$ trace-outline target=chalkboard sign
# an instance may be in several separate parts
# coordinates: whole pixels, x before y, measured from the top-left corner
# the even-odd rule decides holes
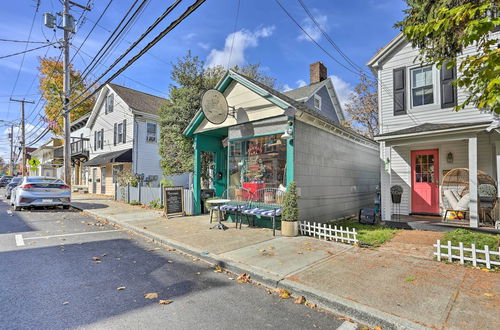
[[[168,215],[177,215],[184,214],[183,195],[183,186],[176,186],[174,187],[166,187],[164,191],[165,214],[168,218]]]

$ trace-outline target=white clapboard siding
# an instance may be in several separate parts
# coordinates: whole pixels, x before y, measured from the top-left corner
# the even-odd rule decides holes
[[[449,241],[444,245],[441,244],[440,240],[437,240],[437,243],[433,246],[436,247],[436,252],[433,254],[436,255],[438,261],[445,260],[452,262],[458,259],[462,265],[467,261],[471,261],[474,267],[478,265],[478,264],[482,264],[486,265],[486,268],[491,269],[492,265],[500,266],[500,261],[496,261],[495,257],[500,257],[500,247],[498,251],[490,251],[489,246],[485,245],[484,249],[480,249],[476,248],[475,244],[471,244],[471,248],[464,247],[462,242],[459,242],[459,246],[452,246],[451,241]],[[466,256],[465,253],[470,252],[471,256]],[[481,259],[479,255],[483,255],[485,259]],[[444,248],[445,252],[441,252]]]
[[[299,226],[300,234],[306,236],[310,236],[329,241],[330,240],[334,240],[334,241],[352,244],[358,243],[356,231],[354,227],[351,231],[348,227],[343,228],[342,226],[333,225],[333,228],[331,224],[318,223],[306,221],[300,221]]]

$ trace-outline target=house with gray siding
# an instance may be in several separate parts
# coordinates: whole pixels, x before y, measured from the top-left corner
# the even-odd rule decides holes
[[[216,87],[225,97],[230,108],[236,109],[234,115],[230,115],[220,124],[211,123],[200,110],[183,133],[194,140],[194,188],[195,214],[202,211],[201,160],[203,153],[211,153],[214,160],[214,186],[216,195],[220,197],[225,189],[232,188],[253,192],[259,189],[285,187],[292,181],[296,181],[299,197],[300,219],[321,222],[355,214],[363,207],[372,207],[379,181],[378,143],[340,125],[343,118],[342,110],[332,83],[323,64],[318,62],[310,65],[310,84],[295,90],[280,92],[261,83],[234,71],[229,70]]]
[[[88,131],[89,137],[89,160],[83,163],[88,170],[86,175],[89,192],[93,193],[110,195],[114,194],[116,179],[117,175],[123,171],[129,171],[133,174],[140,176],[147,183],[154,186],[159,184],[162,178],[162,172],[158,147],[160,137],[158,112],[160,107],[166,99],[122,86],[110,83],[101,90],[85,127]]]
[[[443,178],[447,172],[456,168],[468,168],[470,173],[475,173],[479,170],[484,171],[496,180],[500,177],[500,137],[498,117],[487,110],[481,111],[471,105],[460,111],[454,111],[454,106],[463,102],[469,95],[468,91],[451,83],[457,76],[457,68],[439,68],[434,65],[418,62],[419,49],[414,49],[401,32],[374,56],[367,64],[378,79],[378,97],[380,134],[374,138],[380,143],[382,220],[391,220],[394,213],[406,215],[418,214],[442,216],[451,205],[442,188]],[[457,199],[469,194],[470,202],[467,207],[470,227],[478,227],[481,219],[478,211],[477,182],[475,175],[470,175],[468,189],[460,192]],[[393,212],[394,205],[391,200],[390,189],[394,185],[400,185],[403,189],[403,194],[396,212]],[[474,54],[475,46],[469,46],[458,58],[458,64],[464,56]],[[498,32],[492,36],[498,39]]]

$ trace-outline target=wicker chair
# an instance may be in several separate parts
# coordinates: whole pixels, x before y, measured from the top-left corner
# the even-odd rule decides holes
[[[250,199],[251,200],[249,208],[243,210],[241,214],[245,214],[250,225],[250,216],[258,216],[270,218],[272,221],[273,236],[275,236],[276,218],[282,217],[281,216],[283,208],[283,203],[285,192],[277,188],[263,188],[256,191]]]
[[[460,213],[465,215],[469,212],[468,207],[465,211],[463,208],[457,209],[452,206],[453,202],[452,193],[455,197],[456,201],[460,201],[461,199],[466,198],[469,193],[469,168],[456,168],[447,172],[443,178],[441,188],[442,199],[445,210],[443,221],[446,221],[448,213],[453,212],[458,216],[459,220],[461,220]],[[496,196],[485,202],[483,196],[479,195],[478,198],[479,202],[478,209],[479,213],[484,220],[488,217],[492,219],[491,214],[496,204],[497,199]],[[497,183],[492,177],[483,171],[478,170],[477,175],[477,183],[478,187],[481,185],[492,185],[497,190]]]

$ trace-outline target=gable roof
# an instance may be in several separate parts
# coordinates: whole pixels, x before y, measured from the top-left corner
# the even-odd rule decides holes
[[[293,89],[283,92],[283,94],[292,98],[296,100],[300,100],[306,98],[308,98],[321,87],[325,85],[326,85],[328,79],[323,80],[323,81],[307,85],[294,89]]]
[[[229,70],[223,78],[219,82],[216,87],[217,90],[223,92],[230,82],[230,80],[235,80],[263,97],[264,97],[284,110],[285,110],[291,107],[310,115],[334,127],[340,131],[347,132],[357,137],[357,138],[375,143],[374,141],[352,130],[342,126],[329,117],[324,115],[320,112],[304,103],[296,100],[270,87],[242,74]],[[183,132],[183,134],[189,137],[193,135],[195,130],[202,122],[205,117],[200,109]],[[329,81],[330,79],[325,80]]]
[[[167,99],[123,86],[112,83],[109,83],[109,85],[128,106],[135,110],[155,115],[157,115],[160,107]]]
[[[392,51],[402,44],[407,41],[402,32],[401,32],[396,36],[385,46],[381,49],[368,61],[366,65],[371,68],[374,73],[375,73],[377,68],[382,60],[384,60],[388,55],[392,53]]]

